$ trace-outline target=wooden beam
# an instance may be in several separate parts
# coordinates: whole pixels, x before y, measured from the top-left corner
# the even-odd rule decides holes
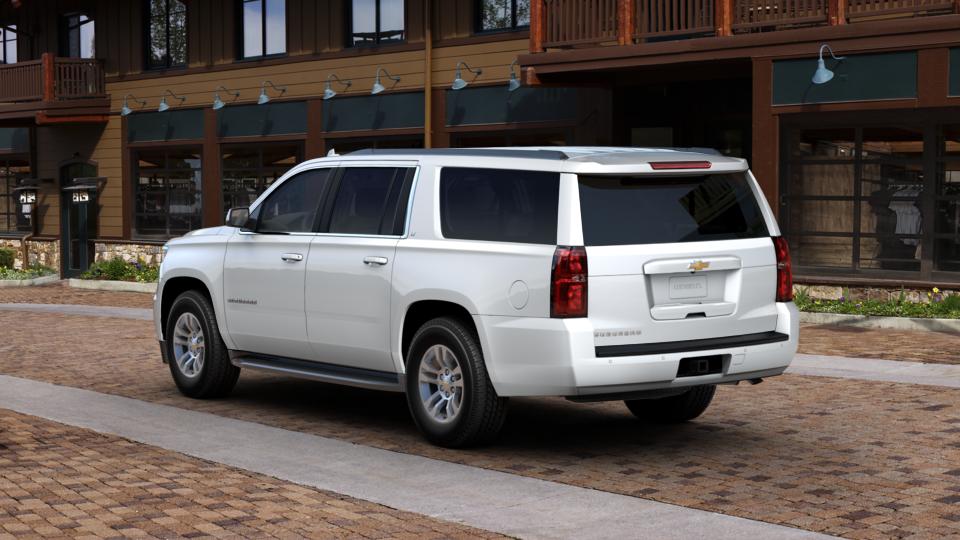
[[[628,45],[633,43],[634,23],[635,4],[634,0],[618,0],[617,21],[618,45]]]
[[[730,36],[733,34],[732,30],[733,8],[734,0],[716,0],[715,7],[716,36]]]
[[[752,123],[752,157],[750,165],[774,213],[778,215],[781,209],[779,205],[778,156],[779,135],[778,130],[778,118],[772,113],[772,59],[754,59],[753,60]]]
[[[846,9],[848,0],[828,0],[829,21],[830,25],[842,25],[847,24]]]
[[[55,87],[55,58],[52,53],[46,52],[41,56],[43,84],[43,101],[52,102],[56,100]]]
[[[530,53],[540,53],[544,52],[543,42],[544,42],[546,30],[546,21],[545,0],[531,0],[530,9],[530,38],[529,49]]]
[[[44,111],[39,111],[35,113],[35,121],[37,125],[69,124],[88,123],[97,123],[104,124],[109,121],[109,115],[84,115],[62,116],[50,116]]]

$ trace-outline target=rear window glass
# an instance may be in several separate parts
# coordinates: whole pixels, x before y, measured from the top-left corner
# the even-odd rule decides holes
[[[559,189],[559,174],[535,171],[463,168],[444,168],[441,173],[440,192],[440,205],[442,233],[445,238],[540,244],[556,244]]]
[[[769,235],[761,210],[743,173],[674,178],[602,176],[581,176],[579,180],[580,203],[585,244],[590,246],[672,243],[763,237]]]

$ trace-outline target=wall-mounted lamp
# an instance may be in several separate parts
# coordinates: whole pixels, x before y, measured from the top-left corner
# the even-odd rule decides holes
[[[146,100],[142,100],[137,98],[132,94],[127,94],[123,100],[123,104],[121,110],[121,116],[126,116],[130,115],[133,111],[128,105],[128,99],[132,98],[134,102],[138,103],[142,109],[147,104]]]
[[[402,79],[398,76],[393,76],[388,73],[383,67],[378,66],[377,71],[376,78],[371,91],[371,95],[375,95],[380,93],[384,91],[385,87],[381,83],[381,72],[388,78],[395,82],[394,86]]]
[[[233,102],[240,98],[240,91],[232,91],[221,85],[216,90],[214,97],[213,105],[212,106],[213,110],[220,110],[225,106],[225,102],[220,97],[219,91],[222,90],[228,94],[234,96]]]
[[[470,72],[474,74],[473,81],[482,74],[482,68],[473,69],[465,62],[459,61],[456,66],[455,77],[451,87],[454,90],[460,90],[466,87],[469,83],[463,79],[461,66],[465,67]]]
[[[325,100],[329,100],[336,96],[337,92],[332,89],[332,80],[335,80],[339,83],[344,86],[344,90],[349,89],[352,84],[352,80],[342,80],[334,74],[330,74],[327,78],[325,88],[322,99]]]
[[[280,92],[279,97],[284,95],[287,89],[286,86],[279,87],[273,84],[271,81],[267,80],[262,82],[261,88],[261,92],[257,102],[258,105],[263,105],[269,102],[272,99],[267,95],[266,88],[268,85],[275,90]]]
[[[521,87],[521,83],[514,68],[518,64],[518,60],[514,60],[510,65],[509,69],[510,71],[510,78],[508,82],[507,91],[509,92],[513,92],[517,90]]]
[[[184,96],[179,96],[172,92],[171,90],[167,89],[164,94],[158,107],[158,112],[165,112],[170,109],[170,105],[166,102],[166,94],[168,94],[174,98],[179,100],[181,105],[187,98]]]
[[[837,57],[830,46],[824,43],[820,48],[817,68],[812,78],[812,83],[820,85],[828,82],[834,78],[834,72],[826,68],[823,55],[825,49],[829,51],[832,58],[838,61],[845,59],[845,57]]]

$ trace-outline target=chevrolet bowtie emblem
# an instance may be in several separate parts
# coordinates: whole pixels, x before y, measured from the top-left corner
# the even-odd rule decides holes
[[[710,263],[700,260],[698,260],[691,263],[688,267],[688,269],[695,272],[697,271],[701,271],[710,267]]]

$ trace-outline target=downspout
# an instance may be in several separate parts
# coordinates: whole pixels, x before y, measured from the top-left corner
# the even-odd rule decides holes
[[[424,37],[425,41],[424,56],[424,148],[432,148],[432,40],[431,22],[432,16],[432,4],[430,0],[424,0]]]

